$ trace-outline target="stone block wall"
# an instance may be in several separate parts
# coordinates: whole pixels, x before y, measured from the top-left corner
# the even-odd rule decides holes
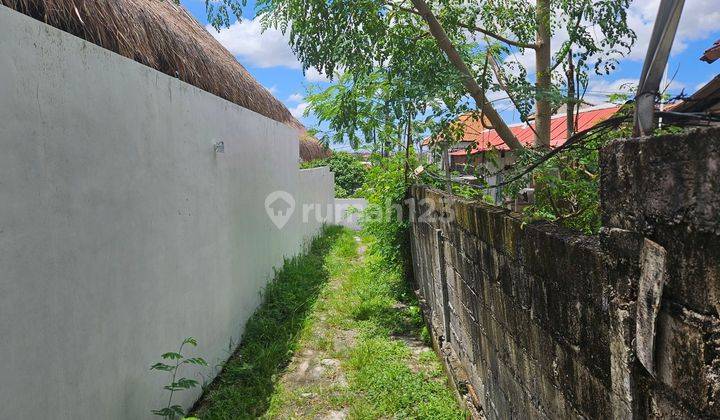
[[[603,225],[615,238],[624,237],[626,241],[650,240],[664,248],[667,254],[663,293],[657,317],[653,356],[655,360],[653,376],[645,369],[637,368],[633,377],[637,410],[642,415],[665,418],[692,417],[720,417],[720,266],[720,129],[695,130],[683,136],[669,135],[660,137],[618,141],[606,147],[602,152],[601,165],[602,170],[601,191]],[[636,305],[647,297],[638,293],[637,275],[625,279],[628,293],[618,293],[618,304],[627,308],[630,315],[637,312]],[[631,271],[638,271],[639,267],[631,267]],[[638,261],[628,260],[631,265]]]
[[[594,238],[548,223],[525,224],[518,215],[503,209],[472,202],[421,186],[412,187],[411,195],[415,200],[411,226],[413,265],[418,291],[437,343],[441,346],[454,373],[461,382],[473,406],[487,418],[531,417],[540,418],[631,418],[720,415],[715,399],[720,387],[717,370],[719,349],[717,285],[720,281],[718,266],[720,259],[720,177],[720,130],[708,130],[687,135],[615,142],[602,152],[602,202],[605,228]],[[642,263],[649,250],[659,250],[660,265]],[[642,279],[661,279],[653,296]]]

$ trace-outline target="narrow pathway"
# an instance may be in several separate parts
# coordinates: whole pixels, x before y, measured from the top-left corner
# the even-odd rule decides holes
[[[328,252],[322,256],[323,273],[328,277],[310,303],[289,354],[289,360],[274,374],[267,398],[257,399],[261,404],[245,405],[243,414],[232,408],[246,403],[241,398],[230,401],[216,397],[225,394],[236,395],[240,392],[251,392],[257,388],[244,387],[222,373],[219,383],[212,387],[196,414],[200,419],[217,418],[260,417],[272,419],[347,419],[404,418],[460,419],[464,417],[448,387],[438,357],[423,339],[424,327],[419,309],[412,292],[402,277],[399,264],[390,264],[368,251],[368,244],[350,230],[343,230],[336,233]],[[234,359],[242,358],[243,343]],[[222,388],[233,388],[232,393]]]
[[[450,392],[447,388],[441,366],[434,352],[420,337],[423,327],[419,310],[408,288],[404,287],[397,267],[384,267],[379,258],[367,254],[367,246],[361,238],[345,231],[325,262],[331,276],[320,296],[310,317],[310,322],[300,341],[299,349],[279,382],[267,413],[266,418],[343,419],[348,418],[462,418],[461,414]]]

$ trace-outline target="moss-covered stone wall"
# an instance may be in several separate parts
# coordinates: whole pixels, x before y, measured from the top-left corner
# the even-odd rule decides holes
[[[614,142],[602,151],[602,202],[605,225],[601,234],[594,238],[548,223],[525,223],[518,215],[497,207],[472,202],[418,185],[410,190],[415,204],[411,214],[412,255],[415,280],[433,334],[454,373],[472,408],[488,418],[531,417],[554,418],[616,418],[720,415],[715,396],[720,390],[720,319],[718,315],[720,288],[720,130],[712,129],[676,136]],[[641,258],[644,248],[659,249],[660,262],[652,265]],[[654,298],[641,279],[656,279]]]

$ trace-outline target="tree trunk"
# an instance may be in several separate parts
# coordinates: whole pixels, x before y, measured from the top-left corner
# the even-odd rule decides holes
[[[514,150],[523,149],[522,145],[514,135],[495,109],[487,99],[482,88],[477,82],[469,69],[457,50],[449,39],[446,33],[432,12],[425,0],[412,0],[413,5],[428,25],[431,33],[434,38],[451,63],[461,75],[463,85],[468,91],[478,107],[488,119],[502,140],[510,149]]]
[[[552,85],[551,74],[551,38],[550,15],[550,0],[537,0],[536,10],[537,30],[536,69],[536,134],[534,147],[539,148],[550,148],[550,141],[552,106],[548,96]]]
[[[575,120],[574,116],[575,96],[575,76],[572,49],[569,49],[568,54],[567,83],[568,87],[567,96],[567,138],[569,138],[575,133]]]

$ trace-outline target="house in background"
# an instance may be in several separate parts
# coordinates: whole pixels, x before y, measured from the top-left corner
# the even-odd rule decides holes
[[[451,170],[459,173],[459,177],[467,181],[472,181],[481,174],[490,187],[487,192],[497,204],[502,201],[502,189],[492,187],[503,182],[503,175],[498,172],[512,166],[516,160],[516,156],[502,140],[494,129],[485,128],[489,123],[482,124],[480,120],[463,116],[458,121],[464,125],[464,134],[461,140],[449,150],[449,161]],[[581,109],[576,116],[576,132],[585,130],[612,116],[621,108],[617,104],[604,104]],[[555,148],[563,144],[567,139],[567,119],[566,114],[557,114],[552,117],[551,124],[551,147]],[[534,140],[534,122],[512,124],[508,126],[524,147],[532,147]],[[421,145],[429,147],[431,143],[430,139],[426,139]]]
[[[720,58],[720,39],[714,43],[713,46],[706,50],[700,60],[711,64],[719,58]]]
[[[483,122],[476,116],[470,113],[459,116],[457,123],[463,127],[464,135],[462,139],[451,145],[450,152],[464,150],[475,142],[473,139],[479,136],[486,127],[490,127],[491,123],[487,118],[483,116]],[[442,143],[441,139],[431,137],[427,137],[420,143],[420,154],[427,156],[429,163],[440,159],[436,156],[430,150],[433,145]]]

